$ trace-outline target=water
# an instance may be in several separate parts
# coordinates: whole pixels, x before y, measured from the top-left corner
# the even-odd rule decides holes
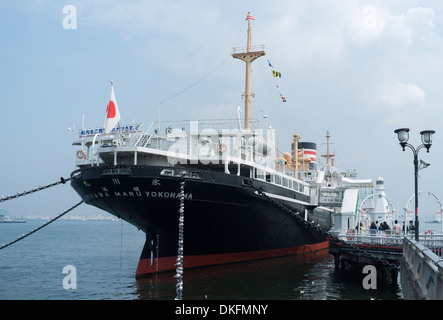
[[[145,239],[144,233],[138,230],[133,226],[121,221],[69,221],[59,220],[25,239],[0,251],[0,300],[128,300],[174,300],[176,295],[174,273],[160,274],[144,279],[136,280],[135,275],[137,264]],[[363,300],[401,300],[403,297],[401,289],[397,283],[377,281],[377,290],[365,290],[362,285],[363,274],[355,271],[335,270],[332,256],[326,250],[313,254],[188,270],[185,270],[183,296],[185,300]],[[8,243],[45,222],[39,221],[29,221],[23,224],[0,224],[0,244]],[[77,271],[77,289],[65,290],[62,281],[67,275],[62,272],[66,265],[73,265]]]

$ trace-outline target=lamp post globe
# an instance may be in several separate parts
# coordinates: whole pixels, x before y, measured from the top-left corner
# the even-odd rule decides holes
[[[427,150],[428,153],[429,151],[429,149],[432,144],[432,140],[433,134],[436,132],[433,130],[426,130],[420,132],[421,136],[422,143],[424,144]]]

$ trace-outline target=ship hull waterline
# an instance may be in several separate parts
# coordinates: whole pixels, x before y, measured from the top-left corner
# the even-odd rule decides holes
[[[304,212],[308,200],[308,196],[261,181],[240,176],[207,170],[192,169],[199,179],[160,175],[164,167],[149,166],[101,167],[96,166],[77,170],[72,173],[71,185],[84,201],[88,204],[108,212],[130,223],[146,233],[146,241],[142,251],[136,274],[137,278],[157,273],[175,270],[178,248],[180,192],[180,182],[185,180],[184,209],[184,253],[183,264],[184,268],[190,268],[294,255],[328,249],[329,243],[325,237],[309,228],[303,227],[293,216],[277,207],[272,202],[256,192],[246,181],[251,181],[268,195],[277,198],[279,202],[296,212]]]

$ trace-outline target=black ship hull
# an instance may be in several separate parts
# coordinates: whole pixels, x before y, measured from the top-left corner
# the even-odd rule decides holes
[[[187,268],[283,256],[320,250],[328,247],[328,241],[321,235],[310,229],[305,228],[291,215],[275,206],[270,200],[260,195],[250,186],[249,181],[269,195],[292,210],[304,214],[309,204],[309,196],[267,182],[215,171],[185,168],[187,173],[185,177],[184,224],[184,267]],[[77,170],[72,173],[72,186],[86,203],[106,211],[134,225],[146,233],[146,241],[141,256],[136,275],[138,277],[158,272],[174,270],[178,251],[180,184],[182,177],[161,174],[170,167],[144,166],[120,166],[118,167],[91,167]]]

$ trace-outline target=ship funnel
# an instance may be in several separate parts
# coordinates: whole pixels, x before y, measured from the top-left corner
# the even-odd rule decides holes
[[[308,160],[308,166],[307,168],[303,168],[303,170],[316,170],[317,168],[318,161],[317,160],[317,147],[316,143],[310,142],[299,142],[298,145],[298,159],[304,159]],[[292,155],[292,159],[294,159],[294,143],[291,144]]]

